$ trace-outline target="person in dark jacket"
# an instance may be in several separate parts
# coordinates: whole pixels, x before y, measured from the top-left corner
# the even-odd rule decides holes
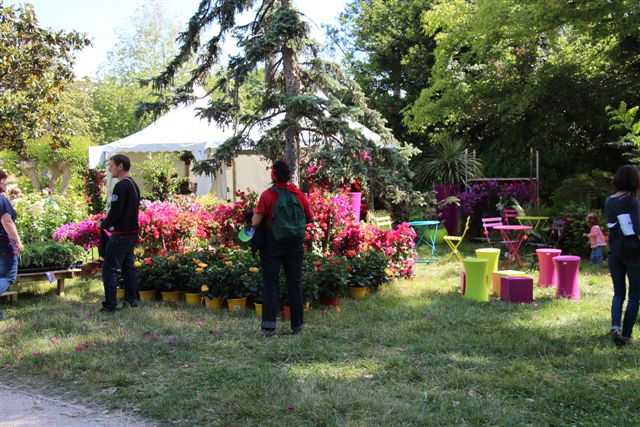
[[[615,345],[620,346],[630,343],[634,324],[637,320],[640,296],[640,258],[624,252],[620,247],[622,239],[629,238],[640,238],[640,205],[637,198],[640,187],[640,172],[636,166],[626,165],[619,168],[614,178],[613,183],[615,193],[606,199],[605,208],[609,233],[609,251],[608,262],[614,290],[611,309],[611,336]],[[620,221],[619,215],[627,215],[633,229],[628,237],[629,233],[624,233]],[[626,278],[628,278],[628,300],[623,322],[621,327],[622,309],[627,291]]]
[[[252,218],[252,226],[257,227],[264,226],[264,241],[260,248],[260,256],[263,284],[263,307],[261,327],[264,335],[268,337],[275,336],[279,289],[280,269],[283,265],[287,284],[289,303],[291,311],[291,329],[294,334],[301,332],[304,326],[301,282],[304,251],[304,237],[285,242],[276,240],[272,230],[274,212],[280,191],[287,191],[295,196],[298,202],[294,208],[301,209],[307,223],[313,221],[313,215],[308,201],[295,184],[289,182],[291,175],[289,166],[283,161],[278,161],[273,164],[271,176],[274,186],[261,193]]]
[[[105,232],[109,237],[105,247],[102,274],[105,296],[100,312],[111,313],[116,312],[117,306],[116,294],[118,275],[118,270],[121,270],[125,289],[124,304],[135,307],[139,298],[137,293],[136,270],[134,263],[134,248],[138,239],[138,216],[140,201],[140,191],[138,186],[129,175],[131,163],[128,157],[120,154],[110,157],[108,169],[112,177],[118,179],[118,183],[114,187],[113,191],[107,202],[107,215],[102,221],[98,221],[97,227]]]

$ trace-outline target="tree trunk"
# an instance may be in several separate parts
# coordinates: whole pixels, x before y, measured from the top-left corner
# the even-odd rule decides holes
[[[71,177],[72,177],[71,169],[71,165],[67,164],[65,164],[65,166],[61,183],[60,193],[65,196],[67,195],[67,192]]]
[[[40,192],[41,190],[39,180],[35,166],[35,162],[23,160],[17,164],[18,169],[20,169],[22,174],[28,177],[31,181],[32,188],[34,192]]]
[[[291,181],[297,185],[299,184],[299,168],[300,132],[299,117],[297,113],[290,111],[286,111],[285,120],[290,123],[286,130],[285,139],[284,161],[288,164],[291,170]],[[300,95],[301,89],[301,83],[299,65],[296,53],[292,48],[287,45],[288,40],[285,41],[282,47],[283,63],[283,69],[285,84],[285,89],[287,97],[294,97]],[[281,6],[288,8],[292,6],[292,0],[281,0]]]

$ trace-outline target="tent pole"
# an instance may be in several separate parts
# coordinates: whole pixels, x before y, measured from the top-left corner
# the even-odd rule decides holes
[[[232,183],[233,193],[232,198],[233,196],[233,202],[236,202],[236,191],[237,181],[236,166],[236,162],[234,158],[232,161]]]

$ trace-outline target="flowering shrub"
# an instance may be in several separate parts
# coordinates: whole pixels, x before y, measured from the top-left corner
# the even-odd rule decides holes
[[[351,251],[347,256],[350,268],[349,277],[349,284],[352,286],[377,288],[385,282],[388,278],[385,270],[390,271],[387,266],[388,262],[384,254],[380,251],[371,249],[366,251],[360,252]]]
[[[215,223],[212,216],[208,211],[197,204],[183,206],[169,202],[155,202],[143,201],[139,215],[140,237],[139,243],[148,253],[161,254],[172,252],[184,252],[187,248],[192,247],[192,240],[208,240],[215,230]]]
[[[485,217],[500,216],[503,208],[511,206],[513,197],[520,205],[524,205],[530,201],[532,196],[530,184],[527,182],[509,182],[503,185],[499,184],[497,180],[478,182],[472,185],[469,191],[461,193],[460,198],[464,214],[480,218]]]
[[[235,195],[240,200],[231,204],[221,204],[215,207],[212,218],[216,225],[216,235],[218,243],[227,247],[237,247],[237,235],[244,223],[244,212],[248,210],[253,210],[256,204],[258,194],[254,192],[246,193],[238,190]]]
[[[78,196],[68,195],[69,196],[55,195],[51,196],[41,193],[30,193],[12,201],[12,203],[18,213],[16,224],[19,233],[23,242],[26,243],[50,240],[57,228],[64,224],[79,221],[86,216],[86,205],[82,199]]]
[[[96,222],[104,218],[105,214],[99,214],[95,215],[92,215],[78,223],[68,223],[58,228],[53,235],[53,240],[61,242],[67,240],[72,243],[87,249],[98,246],[100,238],[100,231],[95,225]]]

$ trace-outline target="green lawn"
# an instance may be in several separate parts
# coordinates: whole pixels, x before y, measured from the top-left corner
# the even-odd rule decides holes
[[[361,301],[343,299],[340,312],[313,309],[306,317],[306,331],[298,336],[282,335],[277,340],[261,338],[258,321],[250,310],[240,315],[158,302],[119,312],[111,317],[96,314],[101,296],[100,282],[78,280],[69,284],[66,298],[56,298],[52,287],[37,288],[45,293],[21,295],[18,305],[4,307],[11,319],[0,322],[0,382],[30,383],[49,392],[93,401],[111,407],[122,407],[161,423],[183,425],[509,425],[640,425],[640,346],[614,348],[608,336],[611,287],[606,268],[581,267],[582,301],[556,300],[552,289],[535,289],[535,304],[513,305],[503,302],[476,303],[463,299],[457,291],[459,267],[458,263],[419,265],[416,280],[394,283]]]

